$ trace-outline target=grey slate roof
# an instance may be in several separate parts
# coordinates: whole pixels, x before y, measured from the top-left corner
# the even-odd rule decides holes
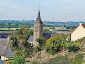
[[[0,64],[5,64],[1,61],[0,59]]]
[[[48,39],[52,37],[56,37],[56,34],[55,36],[56,33],[43,33],[43,38],[44,36],[47,40]]]
[[[33,42],[33,36],[30,36],[28,40],[29,42]]]
[[[0,39],[0,56],[6,56],[4,57],[13,56],[14,54],[10,48],[8,46],[8,40],[6,39]]]
[[[48,39],[52,37],[56,37],[56,34],[55,36],[56,33],[43,33],[43,38],[44,36],[47,40]],[[33,42],[33,36],[30,36],[28,40],[29,42]]]
[[[11,34],[11,33],[0,33],[0,38],[7,38],[9,34],[10,36]]]
[[[4,56],[7,57],[12,57],[16,54],[8,47]]]
[[[5,52],[8,46],[8,42],[7,39],[0,39],[0,56],[4,56],[5,54]]]

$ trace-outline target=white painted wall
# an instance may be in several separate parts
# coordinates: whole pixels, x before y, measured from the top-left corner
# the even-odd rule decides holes
[[[85,37],[85,29],[82,25],[82,24],[81,22],[79,26],[71,35],[71,41],[75,41],[81,38]]]
[[[1,60],[8,60],[8,58],[4,56],[1,56]]]

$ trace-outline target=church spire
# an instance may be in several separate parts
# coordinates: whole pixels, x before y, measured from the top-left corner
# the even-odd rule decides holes
[[[38,15],[36,21],[37,22],[42,23],[40,14],[40,10],[38,11]]]

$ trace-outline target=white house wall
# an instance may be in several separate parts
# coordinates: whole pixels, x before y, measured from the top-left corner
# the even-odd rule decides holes
[[[81,24],[71,35],[71,41],[74,41],[79,39],[83,37],[85,37],[85,29]]]
[[[1,60],[8,60],[8,58],[4,56],[1,56]]]

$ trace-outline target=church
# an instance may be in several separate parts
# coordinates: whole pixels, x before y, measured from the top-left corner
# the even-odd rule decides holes
[[[34,35],[29,37],[31,38],[28,39],[29,44],[30,43],[32,44],[30,45],[37,46],[35,45],[39,46],[38,42],[36,42],[36,38],[44,37],[44,38],[48,39],[52,37],[55,37],[55,33],[44,33],[43,30],[43,23],[41,19],[40,12],[40,11],[39,9],[37,18],[34,24]]]

